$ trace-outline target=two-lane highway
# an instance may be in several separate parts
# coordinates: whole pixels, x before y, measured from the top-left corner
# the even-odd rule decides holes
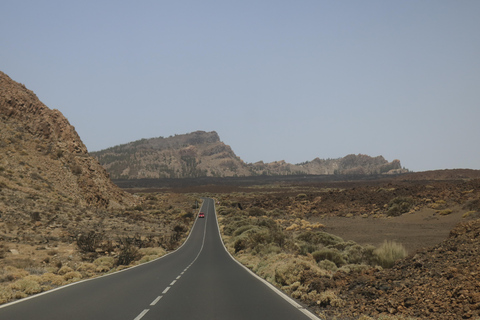
[[[35,296],[0,308],[0,319],[47,319],[51,320],[60,319],[115,319],[138,320],[166,319],[170,320],[201,319],[317,319],[307,311],[273,290],[232,259],[224,247],[219,234],[213,199],[205,199],[201,211],[205,213],[205,218],[197,219],[188,239],[180,249],[153,262],[110,275],[68,286],[45,294]]]

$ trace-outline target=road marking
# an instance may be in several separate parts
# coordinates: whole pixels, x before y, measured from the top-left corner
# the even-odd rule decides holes
[[[153,306],[164,296],[159,296],[149,305]]]
[[[146,309],[142,311],[134,320],[140,320],[149,310],[150,309]]]
[[[204,244],[205,244],[206,230],[206,223],[205,223],[203,239],[201,248],[196,257],[190,264],[190,265],[185,268],[176,279],[172,281],[169,287],[166,287],[162,294],[166,294],[172,286],[176,283],[178,279],[180,279],[183,274],[193,265],[200,255],[200,254],[203,250]],[[133,320],[140,320],[149,310],[150,309],[145,309]],[[154,306],[163,296],[158,296],[150,305],[150,306]],[[190,232],[189,237],[191,233],[192,232]],[[208,206],[207,209],[208,211]]]
[[[223,247],[232,260],[236,262],[240,266],[253,276],[255,278],[264,284],[294,307],[305,315],[312,320],[320,320],[320,318],[315,315],[307,309],[288,296],[266,280],[262,278],[249,269],[233,257],[233,256],[227,249],[224,243],[223,243]],[[218,233],[221,240],[223,242],[223,239],[222,239],[216,211],[214,202],[214,210]]]

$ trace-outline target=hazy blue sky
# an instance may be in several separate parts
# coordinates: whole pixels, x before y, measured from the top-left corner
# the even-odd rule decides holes
[[[453,168],[480,168],[480,0],[367,1],[273,0],[212,1],[208,0],[142,1],[44,1],[2,0],[0,4],[0,69],[14,80],[25,84],[50,108],[59,109],[75,127],[91,152],[140,139],[186,133],[198,130],[214,131],[246,162],[285,160],[294,163],[320,158],[336,158],[351,154],[383,155],[387,160],[400,159],[403,166],[414,171]]]

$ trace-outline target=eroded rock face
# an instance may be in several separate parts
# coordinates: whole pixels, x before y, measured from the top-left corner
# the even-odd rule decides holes
[[[56,193],[71,199],[82,205],[89,205],[101,207],[132,206],[135,201],[132,196],[122,191],[111,182],[108,174],[98,161],[89,155],[86,147],[81,140],[75,129],[59,111],[50,109],[41,102],[33,92],[11,79],[5,74],[0,71],[0,146],[2,150],[0,157],[0,165],[4,174],[0,178],[1,182],[10,190],[16,189],[39,194],[49,194]]]
[[[402,169],[399,159],[389,162],[381,156],[373,157],[366,155],[349,155],[343,158],[326,160],[317,158],[311,161],[300,164],[290,164],[283,160],[266,163],[262,161],[248,164],[241,160],[233,151],[231,147],[223,143],[216,132],[195,131],[191,133],[164,138],[163,137],[140,140],[92,153],[108,171],[113,179],[171,178],[223,177],[242,176],[275,175],[292,175],[299,174],[326,175],[341,174],[350,175],[393,174],[405,173],[409,170]]]

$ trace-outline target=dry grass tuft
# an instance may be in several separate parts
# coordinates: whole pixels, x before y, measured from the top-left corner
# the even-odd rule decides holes
[[[378,265],[379,265],[385,268],[391,268],[397,260],[405,258],[407,256],[407,252],[403,245],[397,243],[393,241],[385,241],[382,246],[375,250],[374,252],[376,256]]]

